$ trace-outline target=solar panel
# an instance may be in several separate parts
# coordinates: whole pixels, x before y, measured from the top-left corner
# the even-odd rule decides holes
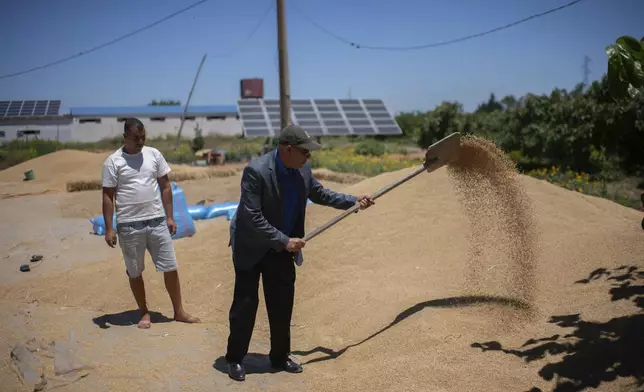
[[[51,116],[57,116],[59,113],[61,102],[60,100],[51,100],[50,102],[49,100],[49,105],[47,110],[46,115]]]
[[[379,99],[292,99],[291,104],[291,122],[303,127],[313,136],[338,135],[400,135],[402,131],[386,107],[383,101]],[[280,127],[280,110],[279,99],[242,99],[237,102],[245,136],[254,136],[275,137],[279,135]]]
[[[27,100],[25,101],[0,101],[0,117],[12,117],[17,116],[21,117],[34,116],[55,116],[59,115],[61,104],[61,100]]]
[[[258,99],[246,99],[238,101],[238,108],[245,136],[270,136],[272,132],[267,123],[267,116],[261,101]]]
[[[33,113],[35,107],[36,101],[31,100],[33,101],[24,101],[19,115],[22,116],[31,116]]]
[[[0,117],[4,117],[6,114],[6,112],[10,104],[10,101],[0,101]]]
[[[20,112],[22,105],[22,101],[11,101],[7,111],[6,116],[18,116]]]
[[[266,113],[268,117],[269,121],[270,128],[272,129],[272,133],[275,137],[279,136],[281,128],[280,113],[280,107],[279,100],[271,99],[263,101],[265,108]]]
[[[36,116],[44,116],[46,113],[47,108],[48,104],[48,101],[41,100],[36,102],[35,111],[34,109],[33,115]]]

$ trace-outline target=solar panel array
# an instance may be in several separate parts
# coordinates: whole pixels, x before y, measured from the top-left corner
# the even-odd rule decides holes
[[[293,99],[291,103],[291,123],[301,126],[313,136],[353,135],[400,135],[402,131],[381,99]],[[280,130],[280,110],[279,99],[242,99],[237,102],[245,136],[278,137]]]
[[[0,117],[14,117],[37,116],[55,116],[59,115],[61,104],[61,100],[26,100],[24,101],[0,101]]]

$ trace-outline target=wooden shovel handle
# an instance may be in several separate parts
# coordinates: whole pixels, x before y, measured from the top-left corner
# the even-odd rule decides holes
[[[311,232],[306,234],[303,239],[307,242],[342,220],[359,209],[359,204],[357,204],[343,212],[323,225],[317,228]],[[426,165],[431,164],[431,161],[420,166],[408,175],[376,191],[371,197],[374,200],[413,178],[418,175],[426,171]]]

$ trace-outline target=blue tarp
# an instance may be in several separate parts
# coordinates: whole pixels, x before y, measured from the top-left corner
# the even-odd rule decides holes
[[[238,205],[238,201],[230,201],[213,204],[209,206],[201,205],[196,205],[188,206],[186,202],[185,195],[182,189],[177,186],[176,183],[172,183],[173,191],[173,199],[174,219],[177,225],[177,232],[173,237],[173,239],[192,236],[197,231],[193,220],[211,219],[225,216],[229,222],[234,216]],[[89,220],[93,226],[94,233],[98,235],[105,235],[105,222],[103,216],[100,215]],[[116,224],[116,214],[113,218],[114,226],[114,231],[117,231]],[[311,200],[307,200],[307,204],[312,204]]]
[[[227,202],[213,204],[207,207],[199,205],[193,206],[189,206],[188,208],[191,212],[193,219],[211,219],[222,216],[226,216],[228,221],[232,219],[235,213],[238,206],[238,202],[229,201]],[[307,204],[312,204],[311,200],[307,200]]]
[[[229,202],[220,203],[209,206],[205,215],[205,219],[210,219],[215,218],[221,216],[227,216],[229,210],[236,211],[238,204],[238,202],[229,201]]]
[[[192,206],[188,206],[188,211],[194,220],[199,220],[204,219],[208,210],[207,206],[201,205],[194,205]]]
[[[177,228],[176,234],[172,236],[173,239],[177,239],[185,237],[192,237],[196,232],[196,227],[193,219],[188,209],[188,206],[184,191],[174,182],[172,183],[173,205],[173,215]]]
[[[174,239],[193,236],[196,232],[196,227],[185,198],[184,191],[174,182],[172,183],[173,203],[173,217],[177,226],[177,232],[171,237]],[[106,231],[105,222],[103,214],[89,220],[93,227],[94,233],[98,235],[104,235]],[[115,233],[117,230],[116,213],[113,217],[113,226]]]

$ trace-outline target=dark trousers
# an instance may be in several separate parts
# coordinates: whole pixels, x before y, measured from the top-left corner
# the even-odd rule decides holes
[[[235,269],[235,283],[233,300],[229,314],[229,323],[230,329],[226,357],[226,361],[241,363],[248,350],[255,322],[259,299],[258,293],[260,273],[261,274],[265,301],[269,321],[271,349],[269,355],[271,362],[275,364],[279,364],[287,360],[290,353],[290,327],[294,298],[294,285],[296,277],[295,266],[293,260],[294,253],[283,251],[281,252],[270,252],[256,265],[250,270],[243,270]]]

